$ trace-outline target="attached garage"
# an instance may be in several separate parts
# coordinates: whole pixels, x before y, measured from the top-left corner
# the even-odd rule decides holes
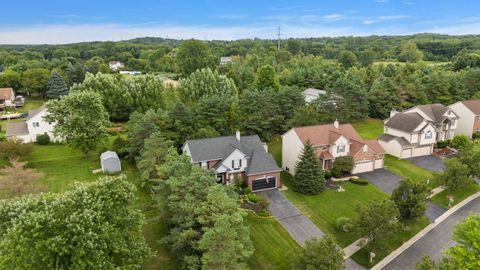
[[[260,179],[252,180],[252,191],[257,191],[262,190],[275,188],[277,187],[276,182],[277,184],[277,180],[275,176],[271,177],[263,178]]]
[[[424,146],[420,147],[416,147],[412,148],[412,149],[411,157],[415,157],[429,155],[433,152],[430,150],[432,150],[431,146]]]
[[[384,167],[384,157],[379,157],[375,159],[375,162],[374,169],[380,169]]]
[[[364,161],[355,163],[352,172],[352,174],[356,174],[365,172],[369,172],[374,170],[374,162],[371,160],[367,160],[369,161]]]

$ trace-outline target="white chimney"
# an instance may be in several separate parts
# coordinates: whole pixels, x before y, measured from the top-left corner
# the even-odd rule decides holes
[[[390,111],[390,118],[394,116],[394,115],[398,112],[394,109]]]
[[[236,136],[235,134],[237,140],[240,141],[241,135],[240,136],[240,132],[238,129],[236,132]]]
[[[337,119],[333,122],[335,123],[333,124],[336,129],[340,128],[339,127],[339,123]]]

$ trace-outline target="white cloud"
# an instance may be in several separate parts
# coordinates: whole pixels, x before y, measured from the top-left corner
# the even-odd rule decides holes
[[[374,0],[374,2],[380,3],[384,4],[389,3],[389,0]]]
[[[383,15],[385,16],[380,16],[372,18],[370,18],[362,20],[362,23],[368,25],[375,23],[391,20],[397,20],[407,18],[409,18],[409,16],[405,15]]]
[[[480,22],[475,22],[477,23],[460,24],[456,25],[444,26],[439,26],[427,29],[426,29],[422,32],[432,33],[436,33],[454,35],[461,35],[476,34],[480,34]]]
[[[330,21],[334,21],[339,20],[344,18],[344,15],[335,13],[333,14],[324,15],[322,18],[325,20]]]
[[[212,15],[208,17],[212,18],[227,19],[234,20],[238,20],[245,19],[249,16],[248,15],[236,14],[220,14],[218,15]]]

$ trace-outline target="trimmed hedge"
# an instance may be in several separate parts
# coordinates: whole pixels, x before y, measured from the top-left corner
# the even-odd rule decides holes
[[[367,185],[369,183],[367,179],[357,178],[350,178],[349,181],[356,184],[363,185]]]
[[[46,145],[50,144],[51,141],[49,135],[47,134],[40,134],[42,135],[37,135],[36,139],[36,143],[39,145]]]

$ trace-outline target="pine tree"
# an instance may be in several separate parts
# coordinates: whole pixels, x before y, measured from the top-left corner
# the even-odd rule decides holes
[[[310,141],[308,141],[305,145],[302,153],[300,159],[296,165],[295,169],[294,186],[294,190],[301,193],[308,194],[317,194],[325,189],[325,182],[324,175],[320,161],[318,157],[316,156],[315,151]]]
[[[48,88],[46,94],[48,98],[58,98],[61,96],[67,96],[69,91],[64,79],[63,78],[56,70],[52,70],[51,76],[48,81]]]

